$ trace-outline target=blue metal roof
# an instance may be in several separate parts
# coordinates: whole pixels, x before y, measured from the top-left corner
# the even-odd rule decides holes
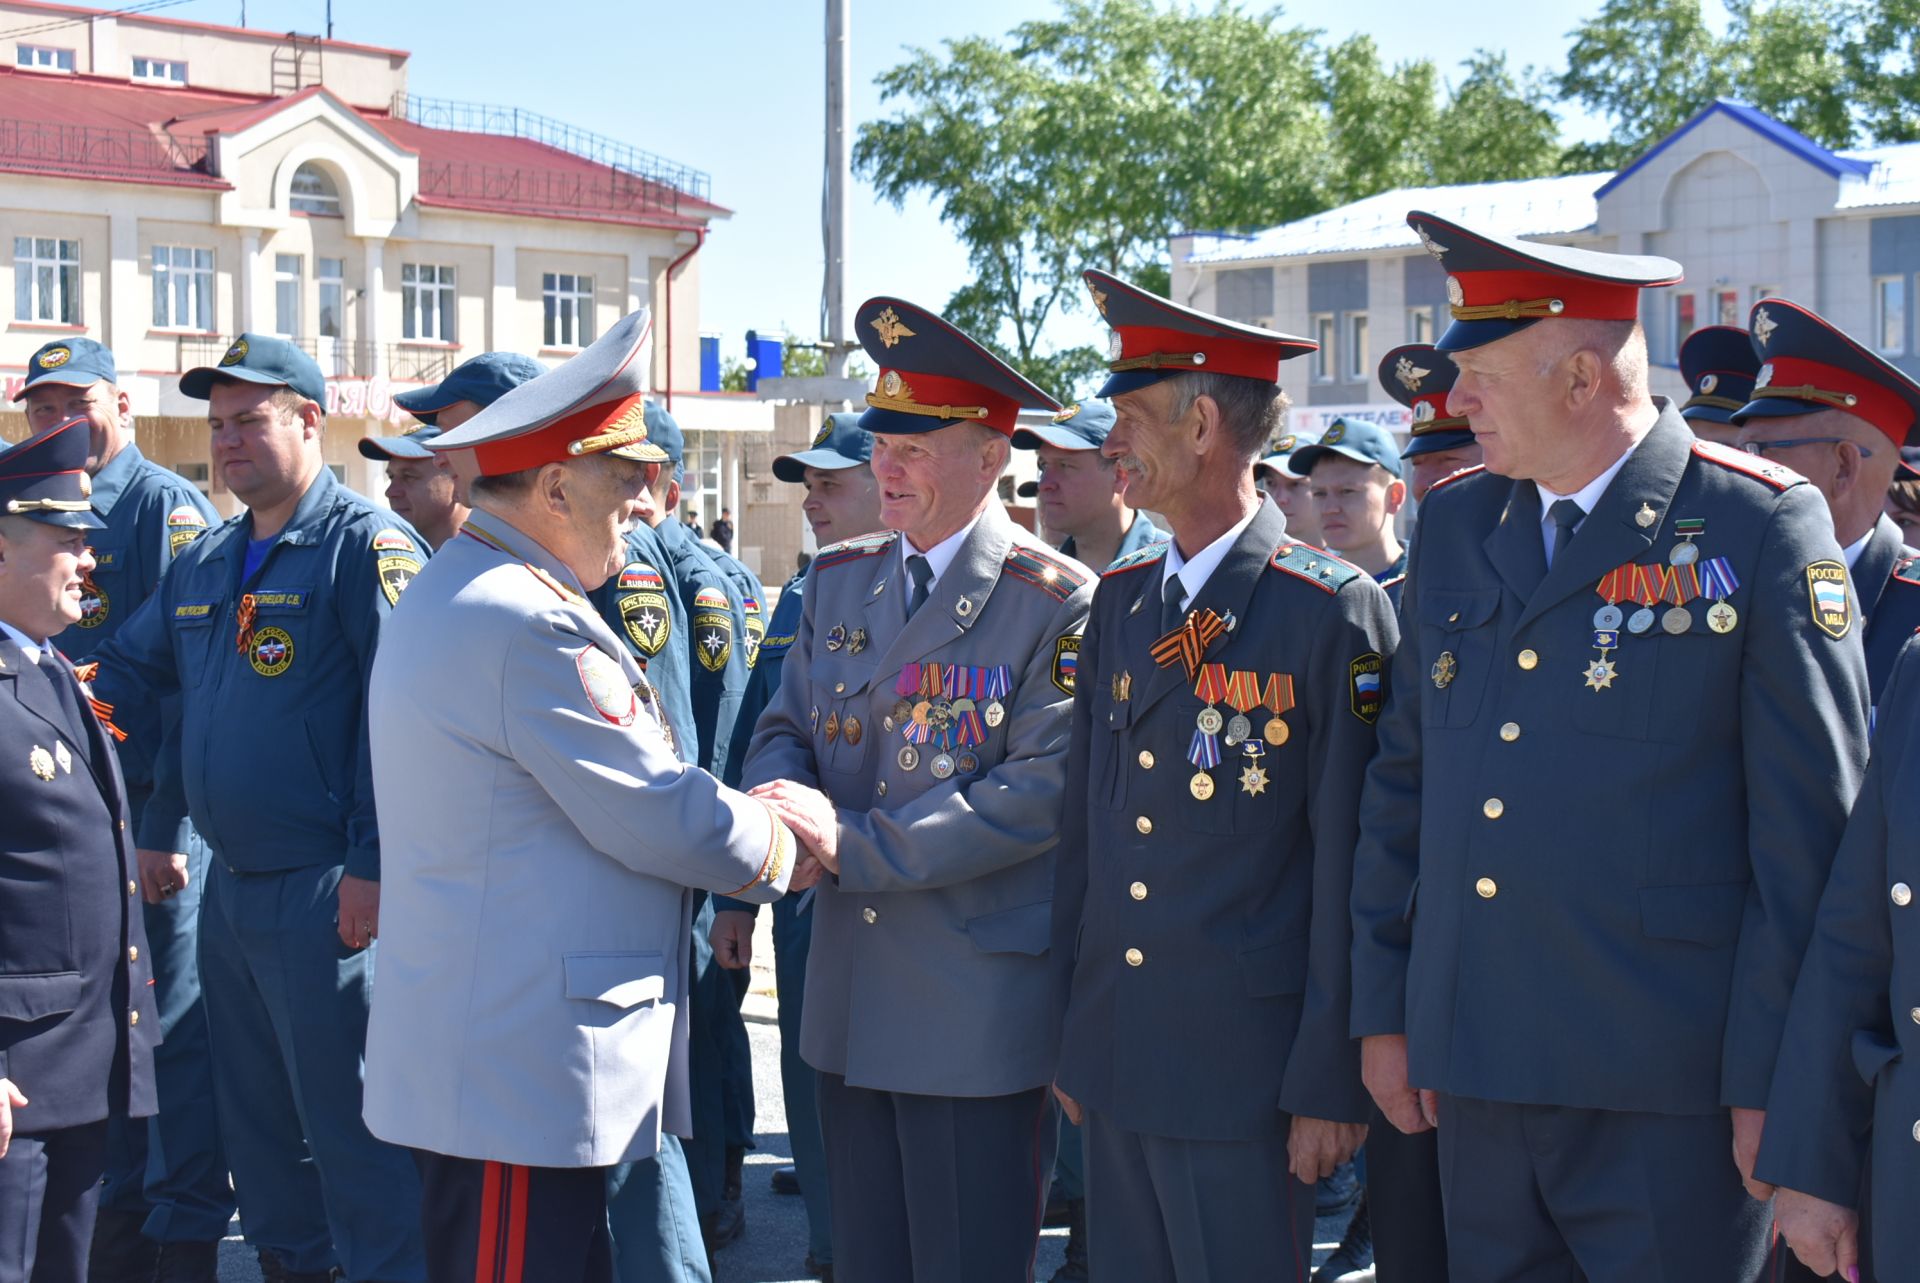
[[[1835,179],[1847,176],[1866,177],[1872,173],[1873,163],[1838,154],[1752,106],[1726,99],[1717,99],[1599,187],[1594,194],[1598,200],[1627,180],[1678,140],[1712,115],[1725,114]]]

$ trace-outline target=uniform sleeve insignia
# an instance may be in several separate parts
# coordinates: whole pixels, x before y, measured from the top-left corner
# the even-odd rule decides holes
[[[398,529],[388,528],[380,531],[374,536],[373,547],[376,552],[389,552],[396,551],[411,554],[415,551],[413,542]]]
[[[697,589],[694,601],[694,610],[704,610],[731,611],[731,603],[724,591],[709,586]]]
[[[207,521],[199,510],[191,504],[182,504],[173,508],[166,517],[170,555],[175,556],[207,530]]]
[[[1845,566],[1841,562],[1833,560],[1820,560],[1808,565],[1806,572],[1809,589],[1812,618],[1816,627],[1836,640],[1846,638],[1852,627],[1851,599]]]
[[[648,658],[656,656],[665,646],[671,636],[671,614],[663,577],[657,569],[644,562],[628,563],[618,575],[616,604],[626,633],[637,649]]]
[[[1371,726],[1376,723],[1383,705],[1382,679],[1384,664],[1382,655],[1376,652],[1365,652],[1350,662],[1350,707],[1355,716]]]
[[[599,649],[590,646],[577,653],[576,666],[585,692],[594,711],[608,723],[622,727],[630,726],[636,721],[637,701],[633,688],[616,662]]]
[[[396,606],[402,593],[421,569],[420,562],[411,555],[388,555],[377,558],[377,570],[380,587],[390,606]]]
[[[744,640],[746,665],[750,670],[755,667],[766,631],[766,624],[760,605],[753,596],[743,594],[742,604],[745,617],[746,636]]]
[[[1057,637],[1051,676],[1054,685],[1068,696],[1074,695],[1078,660],[1082,640],[1079,635]]]
[[[708,671],[718,673],[725,669],[730,657],[733,638],[733,618],[729,609],[705,609],[694,612],[692,623],[692,649],[700,664]],[[712,590],[701,590],[703,594]]]

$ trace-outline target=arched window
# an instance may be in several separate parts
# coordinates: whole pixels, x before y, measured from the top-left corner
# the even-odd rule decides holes
[[[333,179],[319,166],[309,163],[299,167],[293,175],[290,191],[290,211],[311,215],[338,217],[342,214],[340,197]]]

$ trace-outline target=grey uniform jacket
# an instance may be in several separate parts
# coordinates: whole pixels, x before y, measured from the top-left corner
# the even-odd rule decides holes
[[[661,1129],[688,1133],[686,978],[691,886],[769,902],[783,893],[795,855],[791,838],[766,809],[675,757],[649,698],[635,699],[639,668],[554,557],[502,520],[479,512],[417,578],[383,638],[373,674],[371,735],[385,855],[378,968],[368,1035],[364,1118],[379,1138],[438,1153],[534,1166],[598,1167],[654,1154]]]
[[[745,767],[745,785],[786,778],[819,787],[840,807],[839,882],[822,881],[816,902],[801,1045],[806,1062],[862,1088],[971,1098],[1004,1095],[1048,1083],[1058,1014],[1047,975],[1054,848],[1061,818],[1074,663],[1092,592],[1089,572],[1024,532],[991,503],[911,621],[906,618],[908,586],[898,535],[872,535],[824,548],[809,568],[799,626],[778,691],[758,724]],[[921,745],[917,767],[902,767],[905,727],[893,714],[902,668],[921,662],[1010,669],[1002,723],[988,729],[975,769],[937,780],[929,767],[935,748]]]

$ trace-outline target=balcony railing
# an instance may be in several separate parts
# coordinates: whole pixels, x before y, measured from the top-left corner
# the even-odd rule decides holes
[[[162,175],[212,184],[220,180],[210,172],[208,141],[204,136],[178,138],[150,131],[63,124],[41,120],[0,118],[0,168],[21,169],[95,177],[116,175],[151,178]]]
[[[710,178],[706,173],[612,139],[533,112],[511,107],[429,98],[402,93],[395,96],[391,108],[393,116],[428,128],[508,136],[535,141],[604,165],[622,173],[704,201],[710,200]]]
[[[395,382],[435,383],[443,379],[461,359],[458,347],[429,347],[320,337],[288,340],[313,358],[329,379],[363,379],[382,378]],[[230,347],[233,339],[201,336],[183,336],[178,339],[177,368],[181,371],[218,365]]]
[[[420,195],[455,201],[473,201],[532,213],[565,215],[592,212],[619,215],[675,214],[680,194],[670,186],[618,170],[606,169],[585,173],[453,162],[423,162],[420,166]]]

